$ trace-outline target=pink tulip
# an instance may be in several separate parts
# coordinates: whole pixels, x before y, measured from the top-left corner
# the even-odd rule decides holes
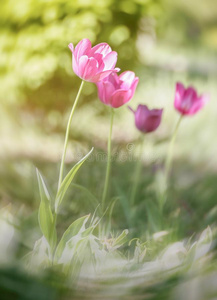
[[[141,132],[148,133],[154,131],[158,128],[161,122],[162,115],[163,109],[155,109],[149,110],[147,106],[145,105],[143,105],[139,104],[136,111],[129,107],[130,110],[134,113],[135,117],[135,124],[138,130],[143,131]]]
[[[185,88],[182,83],[177,83],[176,86],[175,98],[174,105],[175,109],[179,111],[182,115],[193,115],[199,111],[206,104],[209,99],[208,95],[204,94],[200,96],[198,95],[196,90],[192,87]]]
[[[111,47],[106,43],[101,43],[91,48],[91,43],[89,39],[84,39],[79,42],[75,48],[71,42],[68,46],[72,53],[73,61],[73,69],[76,75],[82,79],[86,81],[93,82],[97,82],[108,76],[111,72],[117,72],[121,69],[115,67],[117,60],[117,52],[111,50]]]
[[[104,79],[104,80],[97,83],[99,99],[105,104],[114,108],[117,108],[123,105],[131,100],[133,96],[138,83],[139,79],[138,77],[135,77],[135,73],[131,71],[126,71],[119,75],[119,76],[115,73],[110,74],[109,76]]]

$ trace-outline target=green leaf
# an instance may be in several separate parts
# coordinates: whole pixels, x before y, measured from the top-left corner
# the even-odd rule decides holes
[[[112,202],[111,200],[111,203],[108,208],[108,220],[107,224],[108,223],[105,230],[106,235],[108,235],[111,229],[111,225],[113,210],[116,203],[119,198],[120,197],[116,197]]]
[[[89,239],[95,227],[91,226],[74,236],[66,243],[63,251],[60,258],[59,257],[58,263],[65,265],[71,265],[71,268],[75,267],[70,264],[74,263],[76,258],[78,258],[80,262],[84,262],[83,261],[90,253],[87,249],[89,243]]]
[[[126,228],[115,240],[112,246],[112,248],[115,248],[116,249],[123,245],[127,240],[127,238],[126,238],[129,232]]]
[[[95,226],[90,226],[92,227],[89,227],[82,232],[81,235],[82,238],[86,238],[87,237],[91,234],[92,234],[92,233],[95,228]]]
[[[195,254],[195,260],[196,260],[204,256],[210,251],[212,243],[212,232],[210,227],[208,226],[202,233],[197,243],[196,253]]]
[[[55,202],[55,212],[57,212],[59,205],[60,205],[67,190],[74,177],[79,169],[89,156],[92,152],[94,148],[92,148],[89,153],[85,156],[77,163],[73,166],[73,167],[65,177],[58,191]]]
[[[67,243],[72,237],[77,235],[77,234],[82,232],[85,231],[85,225],[88,220],[90,215],[88,215],[83,217],[82,217],[73,222],[64,233],[57,247],[55,254],[55,261],[58,261],[61,256],[64,249]]]
[[[36,241],[32,253],[31,251],[30,267],[32,267],[36,268],[43,265],[45,268],[45,266],[49,266],[51,262],[51,254],[50,247],[48,243],[47,238],[44,237],[46,236],[42,236],[41,238]]]
[[[190,249],[188,253],[187,260],[187,264],[191,264],[202,257],[203,257],[210,251],[212,244],[212,232],[210,227],[208,226],[202,233],[198,241],[194,242]]]
[[[56,232],[54,228],[54,220],[51,208],[51,201],[49,193],[47,189],[44,181],[38,169],[36,169],[39,187],[40,196],[41,200],[40,204],[38,217],[40,228],[43,234],[51,246],[55,243],[56,237]]]

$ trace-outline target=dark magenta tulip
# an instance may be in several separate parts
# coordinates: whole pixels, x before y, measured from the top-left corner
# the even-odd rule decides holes
[[[141,132],[148,133],[154,131],[158,128],[161,122],[162,115],[163,109],[150,109],[145,105],[143,105],[139,104],[136,111],[129,107],[130,110],[134,113],[135,119],[135,124],[138,130],[143,131]]]

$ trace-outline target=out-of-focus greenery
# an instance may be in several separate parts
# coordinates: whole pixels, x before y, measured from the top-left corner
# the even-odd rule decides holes
[[[67,46],[69,42],[77,43],[81,38],[89,38],[93,43],[108,42],[114,50],[118,52],[118,66],[123,70],[132,69],[141,79],[135,96],[131,103],[133,108],[140,103],[146,103],[152,107],[164,107],[163,122],[157,132],[147,137],[145,145],[145,158],[134,206],[129,206],[129,196],[134,177],[135,159],[138,158],[137,143],[138,133],[133,124],[133,116],[124,107],[116,111],[113,138],[113,154],[118,153],[119,157],[112,163],[112,174],[109,193],[110,199],[116,199],[112,217],[112,230],[115,232],[129,227],[131,237],[140,237],[144,241],[154,233],[162,229],[162,222],[156,213],[157,194],[156,189],[157,173],[161,170],[168,144],[168,139],[178,117],[173,108],[174,87],[177,80],[194,85],[200,93],[209,92],[211,101],[197,116],[185,119],[181,125],[174,153],[174,164],[171,180],[171,188],[164,214],[163,227],[169,231],[169,237],[162,241],[150,250],[155,254],[170,243],[193,235],[209,225],[215,225],[217,216],[216,197],[217,197],[216,178],[217,160],[216,151],[217,75],[217,11],[216,0],[70,0],[37,1],[33,0],[2,0],[0,12],[0,153],[0,188],[1,206],[12,203],[12,213],[16,212],[20,234],[15,252],[15,260],[20,258],[29,251],[40,236],[37,215],[39,196],[35,172],[36,165],[45,177],[51,192],[56,193],[57,176],[63,143],[63,136],[69,110],[76,94],[80,81],[73,73],[71,66],[71,54]],[[86,83],[73,121],[67,158],[67,169],[94,145],[96,156],[106,149],[106,139],[108,131],[108,110],[97,98],[95,85]],[[96,205],[94,201],[101,198],[106,161],[95,158],[94,162],[89,160],[82,168],[66,196],[66,205],[63,205],[59,219],[59,236],[69,224],[79,216],[94,212]],[[143,294],[152,299],[203,299],[203,292],[198,297],[183,293],[183,289],[195,290],[195,281],[198,285],[210,282],[216,279],[216,271],[207,277],[206,273],[215,271],[216,261],[216,251],[209,255],[205,271],[200,278],[194,277],[198,269],[171,276],[156,277],[144,287],[139,276],[140,287],[132,285],[132,299]],[[5,299],[19,297],[14,299],[34,299],[43,294],[49,299],[56,299],[57,293],[33,277],[29,278],[13,265],[10,269],[4,268],[0,271],[0,289],[5,292]],[[33,294],[23,293],[24,285],[30,287],[33,282]],[[103,297],[111,287],[101,282]],[[76,291],[76,297],[84,299],[82,281],[80,294]],[[92,285],[93,299],[99,286]],[[78,184],[87,187],[89,191],[79,189]],[[56,285],[53,279],[48,279],[52,286]],[[148,259],[154,257],[148,251]],[[170,295],[175,285],[174,296]]]
[[[39,166],[41,161],[46,172],[45,161],[58,163],[62,149],[62,138],[68,114],[68,109],[73,101],[80,81],[73,73],[71,66],[71,54],[67,47],[69,42],[76,43],[84,37],[91,39],[93,44],[104,41],[108,42],[119,54],[118,65],[124,70],[132,68],[140,78],[140,83],[132,104],[133,107],[142,102],[157,107],[164,107],[164,118],[158,133],[147,139],[147,144],[157,144],[152,152],[153,147],[147,147],[153,156],[147,158],[147,164],[157,161],[162,163],[166,148],[165,143],[159,143],[161,139],[167,139],[171,133],[171,127],[175,124],[176,116],[172,105],[175,81],[180,80],[188,84],[193,83],[200,92],[208,91],[211,96],[211,102],[206,109],[194,118],[183,123],[175,157],[189,161],[196,170],[206,164],[208,170],[215,171],[214,140],[215,133],[214,128],[216,109],[215,98],[217,94],[216,87],[216,20],[217,10],[214,0],[208,0],[207,2],[192,0],[190,6],[188,1],[170,0],[162,0],[150,1],[146,0],[124,1],[107,0],[103,1],[84,0],[70,1],[5,1],[1,2],[0,19],[0,47],[1,51],[0,62],[1,89],[0,96],[0,126],[1,140],[0,157],[6,160],[1,166],[2,179],[1,183],[2,199],[7,203],[14,199],[19,203],[23,201],[31,206],[37,207],[31,196],[33,184],[34,171],[29,175],[27,165],[18,162],[18,158],[31,158]],[[108,116],[106,108],[97,99],[95,85],[87,83],[73,122],[73,131],[71,135],[74,143],[70,144],[68,162],[79,160],[78,153],[94,145],[98,150],[105,149],[108,126],[107,122]],[[127,143],[136,142],[138,134],[133,125],[132,117],[124,108],[117,110],[114,131],[114,151],[125,148]],[[98,162],[94,171],[96,182],[88,177],[89,171],[81,175],[80,182],[91,189],[99,198],[103,182],[99,183],[105,162]],[[122,170],[129,175],[129,180],[133,179],[132,164],[127,164],[124,170],[117,161],[117,171],[120,178]],[[121,194],[123,199],[128,192],[126,179],[122,187],[119,179],[119,192],[112,188],[113,194]],[[55,186],[58,167],[55,166],[49,183]],[[192,173],[192,177],[188,184],[197,186],[197,171]],[[187,184],[184,179],[179,182],[180,190]],[[18,174],[27,178],[26,182],[19,178]],[[150,187],[146,193],[151,194],[152,188],[150,182]],[[199,146],[191,152],[195,143]],[[208,164],[211,156],[214,163]],[[82,208],[72,207],[77,212]],[[15,183],[16,189],[11,185],[11,181]],[[11,164],[12,159],[16,160]]]
[[[216,85],[216,19],[217,9],[213,0],[208,0],[206,4],[193,0],[190,6],[188,1],[171,0],[162,0],[150,1],[146,0],[124,1],[107,0],[103,1],[82,0],[78,1],[27,1],[21,0],[17,2],[2,1],[0,14],[1,82],[0,101],[1,99],[0,122],[1,142],[0,157],[6,161],[1,165],[1,192],[3,203],[13,202],[18,204],[25,203],[25,207],[37,209],[38,205],[34,171],[33,163],[43,170],[49,179],[51,188],[55,188],[58,169],[57,163],[60,159],[62,148],[62,138],[70,107],[76,93],[80,81],[73,73],[71,66],[71,54],[67,47],[69,42],[76,43],[84,37],[91,39],[93,44],[104,41],[108,42],[118,53],[118,65],[124,70],[132,68],[141,79],[132,104],[134,108],[138,103],[147,103],[152,107],[164,107],[164,119],[157,133],[147,138],[147,155],[145,162],[148,171],[143,170],[143,178],[137,197],[136,205],[129,220],[131,209],[127,208],[128,196],[133,180],[134,161],[124,163],[120,160],[114,161],[113,172],[116,176],[111,185],[111,197],[120,196],[114,215],[115,225],[123,227],[133,225],[142,233],[144,224],[143,214],[147,214],[145,199],[152,203],[155,196],[153,185],[155,165],[163,163],[167,144],[159,141],[167,140],[177,116],[172,107],[175,81],[180,80],[188,84],[193,83],[200,92],[210,92],[211,100],[205,111],[192,118],[186,118],[181,127],[175,157],[187,163],[191,163],[191,174],[185,179],[190,170],[186,168],[177,175],[179,197],[172,194],[171,201],[175,206],[169,204],[168,215],[182,204],[184,214],[180,219],[186,219],[189,211],[194,212],[193,207],[198,205],[198,210],[188,228],[191,233],[195,227],[200,228],[200,218],[211,210],[216,193],[211,188],[216,176],[212,175],[217,161],[214,155],[214,128],[216,109],[215,98],[217,94]],[[99,151],[104,150],[108,128],[108,114],[105,106],[97,100],[95,85],[86,83],[79,107],[74,117],[71,135],[73,142],[69,144],[68,162],[77,161],[86,150],[93,146]],[[136,150],[138,133],[134,127],[132,116],[124,107],[116,111],[114,131],[113,152],[126,152],[128,143],[134,143],[131,153],[126,153],[137,157]],[[96,197],[100,198],[103,183],[102,176],[106,161],[96,161],[95,165],[88,163],[84,172],[77,177],[77,182],[89,188]],[[84,205],[80,205],[78,200],[70,203],[71,214],[79,215],[94,211],[95,207],[85,200],[84,194],[75,189],[67,196],[80,199]],[[206,197],[200,190],[200,177],[197,170],[205,167],[201,175],[208,173],[207,181],[203,181],[204,191],[206,183],[212,195],[206,203],[206,209],[200,205]],[[19,158],[31,158],[31,163],[19,162]],[[187,227],[183,226],[182,236],[186,234]],[[179,202],[173,201],[173,197],[182,198]],[[191,151],[196,143],[198,148]],[[89,173],[94,173],[93,177],[89,177]],[[212,156],[212,164],[208,163]],[[127,174],[124,180],[122,174]],[[197,193],[197,203],[194,197]],[[119,214],[120,209],[124,214]]]
[[[74,93],[73,87],[77,85],[77,79],[71,78],[73,74],[71,68],[71,55],[67,46],[71,41],[75,44],[82,38],[89,38],[95,44],[99,42],[108,42],[113,48],[119,52],[119,66],[126,68],[133,67],[137,57],[135,44],[142,16],[154,16],[162,13],[162,0],[148,1],[128,1],[102,0],[48,1],[43,0],[37,1],[28,1],[22,0],[18,2],[3,0],[1,4],[0,21],[1,29],[0,33],[1,61],[1,82],[3,89],[1,96],[5,102],[26,101],[30,107],[35,106],[63,110],[66,104]],[[89,89],[88,95],[92,93],[92,88]]]
[[[217,48],[216,9],[215,0],[201,1],[193,0],[189,6],[189,1],[150,0],[103,0],[85,0],[65,1],[61,0],[51,1],[40,0],[24,1],[3,0],[1,4],[0,19],[0,47],[1,93],[0,97],[1,101],[8,102],[28,103],[28,108],[35,107],[45,109],[51,109],[64,110],[65,107],[74,96],[78,81],[73,75],[71,68],[71,54],[67,47],[70,41],[76,44],[81,38],[88,37],[94,44],[105,41],[109,43],[119,54],[118,64],[123,70],[131,68],[135,69],[139,62],[137,58],[137,47],[136,42],[141,35],[145,36],[144,45],[157,37],[161,37],[166,44],[178,47],[183,46],[196,48],[201,46],[216,50]],[[93,86],[86,89],[87,97],[93,93]],[[140,44],[141,50],[144,47]]]

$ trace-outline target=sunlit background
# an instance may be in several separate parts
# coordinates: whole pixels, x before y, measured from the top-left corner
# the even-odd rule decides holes
[[[107,42],[118,55],[117,65],[122,71],[133,70],[140,79],[136,93],[130,104],[135,109],[139,103],[146,104],[151,108],[164,108],[162,124],[156,132],[146,137],[144,167],[136,204],[132,212],[127,207],[129,188],[133,179],[133,169],[137,155],[139,133],[134,126],[133,116],[126,106],[116,110],[113,137],[113,154],[120,153],[113,164],[110,197],[120,197],[115,206],[113,218],[113,229],[117,230],[132,227],[135,234],[145,237],[148,216],[146,202],[152,202],[155,196],[155,171],[159,169],[164,161],[169,139],[178,118],[178,113],[174,110],[173,105],[176,81],[181,81],[185,84],[195,86],[199,93],[207,92],[210,96],[210,101],[204,109],[194,117],[186,117],[180,127],[174,154],[174,170],[172,176],[172,195],[166,212],[169,219],[179,218],[180,224],[176,239],[184,238],[202,230],[208,225],[212,225],[217,216],[217,187],[216,183],[217,157],[216,127],[217,105],[217,9],[216,0],[65,0],[18,0],[2,0],[0,14],[0,207],[11,205],[10,210],[21,219],[22,237],[17,252],[18,257],[32,247],[35,241],[40,235],[37,219],[39,196],[35,168],[39,168],[48,180],[48,184],[55,193],[67,119],[81,80],[73,74],[71,53],[67,46],[71,42],[75,45],[83,38],[89,38],[93,45],[102,42]],[[109,110],[98,98],[95,84],[85,82],[85,87],[72,123],[69,147],[66,160],[69,167],[94,145],[96,154],[106,150],[109,125]],[[102,193],[106,161],[94,159],[87,162],[75,179],[75,183],[86,186],[98,199]],[[63,228],[73,218],[89,213],[93,213],[96,207],[94,202],[87,201],[86,195],[74,188],[68,194],[68,201],[62,212]],[[152,234],[158,230],[157,220],[149,229]],[[177,299],[184,299],[177,287]],[[206,299],[193,295],[191,300]]]

